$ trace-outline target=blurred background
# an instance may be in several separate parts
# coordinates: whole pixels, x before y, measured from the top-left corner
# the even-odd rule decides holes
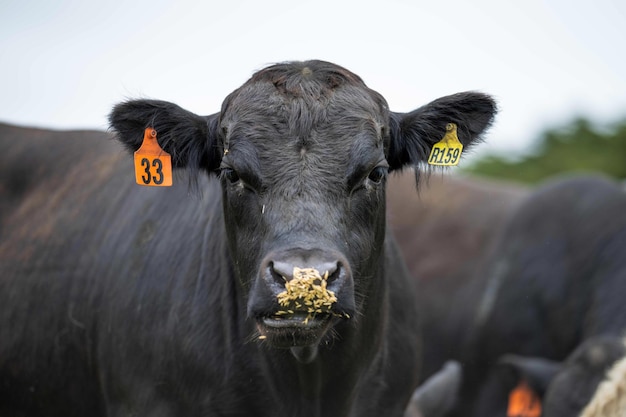
[[[148,1],[0,0],[0,122],[57,129],[107,129],[106,115],[116,102],[133,96],[169,100],[199,114],[218,112],[222,99],[257,70],[277,61],[317,58],[335,62],[360,75],[369,86],[384,95],[394,111],[408,111],[441,96],[465,90],[480,90],[496,96],[501,111],[485,143],[478,147],[463,164],[462,171],[532,182],[561,170],[602,170],[624,179],[626,169],[626,2],[619,0],[529,0],[522,2],[444,0],[440,1],[388,0],[384,2],[324,0],[308,1],[279,0],[177,1],[154,0]]]

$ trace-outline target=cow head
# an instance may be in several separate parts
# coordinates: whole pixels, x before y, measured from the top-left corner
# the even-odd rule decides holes
[[[479,93],[464,93],[442,98],[409,113],[391,113],[383,97],[367,87],[359,77],[341,67],[323,61],[310,61],[274,65],[258,72],[242,86],[227,97],[219,113],[205,117],[192,114],[171,103],[148,100],[129,101],[116,106],[110,116],[111,125],[122,142],[133,151],[140,146],[144,129],[150,125],[157,130],[161,146],[170,153],[175,167],[186,167],[195,172],[203,170],[221,180],[227,236],[236,277],[247,297],[248,313],[259,333],[271,346],[297,348],[316,346],[329,335],[331,327],[345,321],[357,322],[366,314],[363,310],[368,296],[380,286],[385,225],[385,183],[388,172],[424,162],[433,144],[442,139],[448,123],[457,123],[459,140],[467,147],[488,127],[496,111],[492,98]],[[279,296],[294,277],[294,268],[305,268],[320,272],[316,284],[337,299],[312,312],[300,303],[280,306]]]

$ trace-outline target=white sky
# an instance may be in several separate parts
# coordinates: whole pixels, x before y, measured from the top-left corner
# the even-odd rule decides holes
[[[514,0],[396,0],[373,1],[310,0],[126,1],[55,0],[0,0],[0,121],[53,128],[107,128],[106,116],[114,103],[130,97],[147,97],[172,101],[201,115],[217,112],[224,96],[247,80],[253,71],[278,61],[316,58],[335,62],[360,75],[369,86],[384,95],[394,111],[408,111],[438,97],[464,90],[479,90],[495,95],[502,109],[486,143],[476,152],[522,150],[544,127],[563,124],[576,115],[587,115],[602,123],[626,117],[626,0]]]

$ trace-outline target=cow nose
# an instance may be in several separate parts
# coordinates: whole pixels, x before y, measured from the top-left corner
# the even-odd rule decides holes
[[[330,260],[310,259],[307,261],[296,259],[289,259],[285,260],[274,260],[269,262],[269,268],[272,275],[277,281],[282,282],[289,281],[293,279],[294,268],[311,268],[317,270],[322,277],[327,277],[328,281],[331,281],[337,278],[340,274],[341,265],[339,260]]]
[[[346,317],[353,317],[355,309],[354,280],[349,262],[340,252],[331,250],[294,248],[270,252],[263,260],[260,268],[260,272],[251,289],[248,304],[249,313],[257,317],[271,315],[277,310],[280,296],[295,289],[289,289],[286,283],[294,280],[294,269],[315,269],[325,281],[324,286],[328,294],[332,293],[337,299],[331,308],[338,314],[342,314]],[[306,280],[313,276],[305,272],[302,276],[299,272],[298,276]]]

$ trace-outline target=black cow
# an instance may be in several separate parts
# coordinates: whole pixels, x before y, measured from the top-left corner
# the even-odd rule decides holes
[[[520,382],[515,378],[503,378],[501,358],[506,354],[539,357],[552,361],[563,361],[584,341],[599,335],[622,335],[626,327],[626,310],[622,295],[626,289],[626,196],[619,184],[601,177],[586,176],[552,180],[534,192],[514,210],[495,243],[494,250],[486,264],[450,304],[459,307],[457,317],[463,317],[459,330],[464,332],[463,354],[459,359],[463,367],[463,382],[457,407],[451,415],[476,416],[505,416],[510,392]]]
[[[116,106],[109,118],[118,138],[131,152],[139,148],[145,127],[156,128],[161,146],[170,153],[184,183],[190,181],[204,197],[190,197],[185,185],[167,189],[139,188],[132,183],[131,161],[121,159],[111,143],[90,144],[94,151],[85,155],[62,143],[42,142],[37,149],[10,151],[28,163],[34,153],[37,165],[27,171],[29,192],[13,191],[23,196],[3,221],[0,248],[0,415],[133,415],[137,416],[202,415],[311,416],[402,415],[418,380],[419,330],[412,283],[385,225],[385,183],[387,172],[422,163],[449,123],[456,123],[460,142],[469,147],[491,122],[496,109],[492,99],[480,93],[464,93],[442,98],[406,114],[390,112],[384,99],[348,70],[322,61],[276,64],[260,71],[226,99],[220,112],[203,118],[170,103],[148,100],[129,101]],[[315,315],[297,306],[286,312],[277,301],[287,282],[295,279],[295,266],[317,270],[337,301]],[[3,150],[21,146],[3,139]],[[46,159],[47,150],[59,157]]]

